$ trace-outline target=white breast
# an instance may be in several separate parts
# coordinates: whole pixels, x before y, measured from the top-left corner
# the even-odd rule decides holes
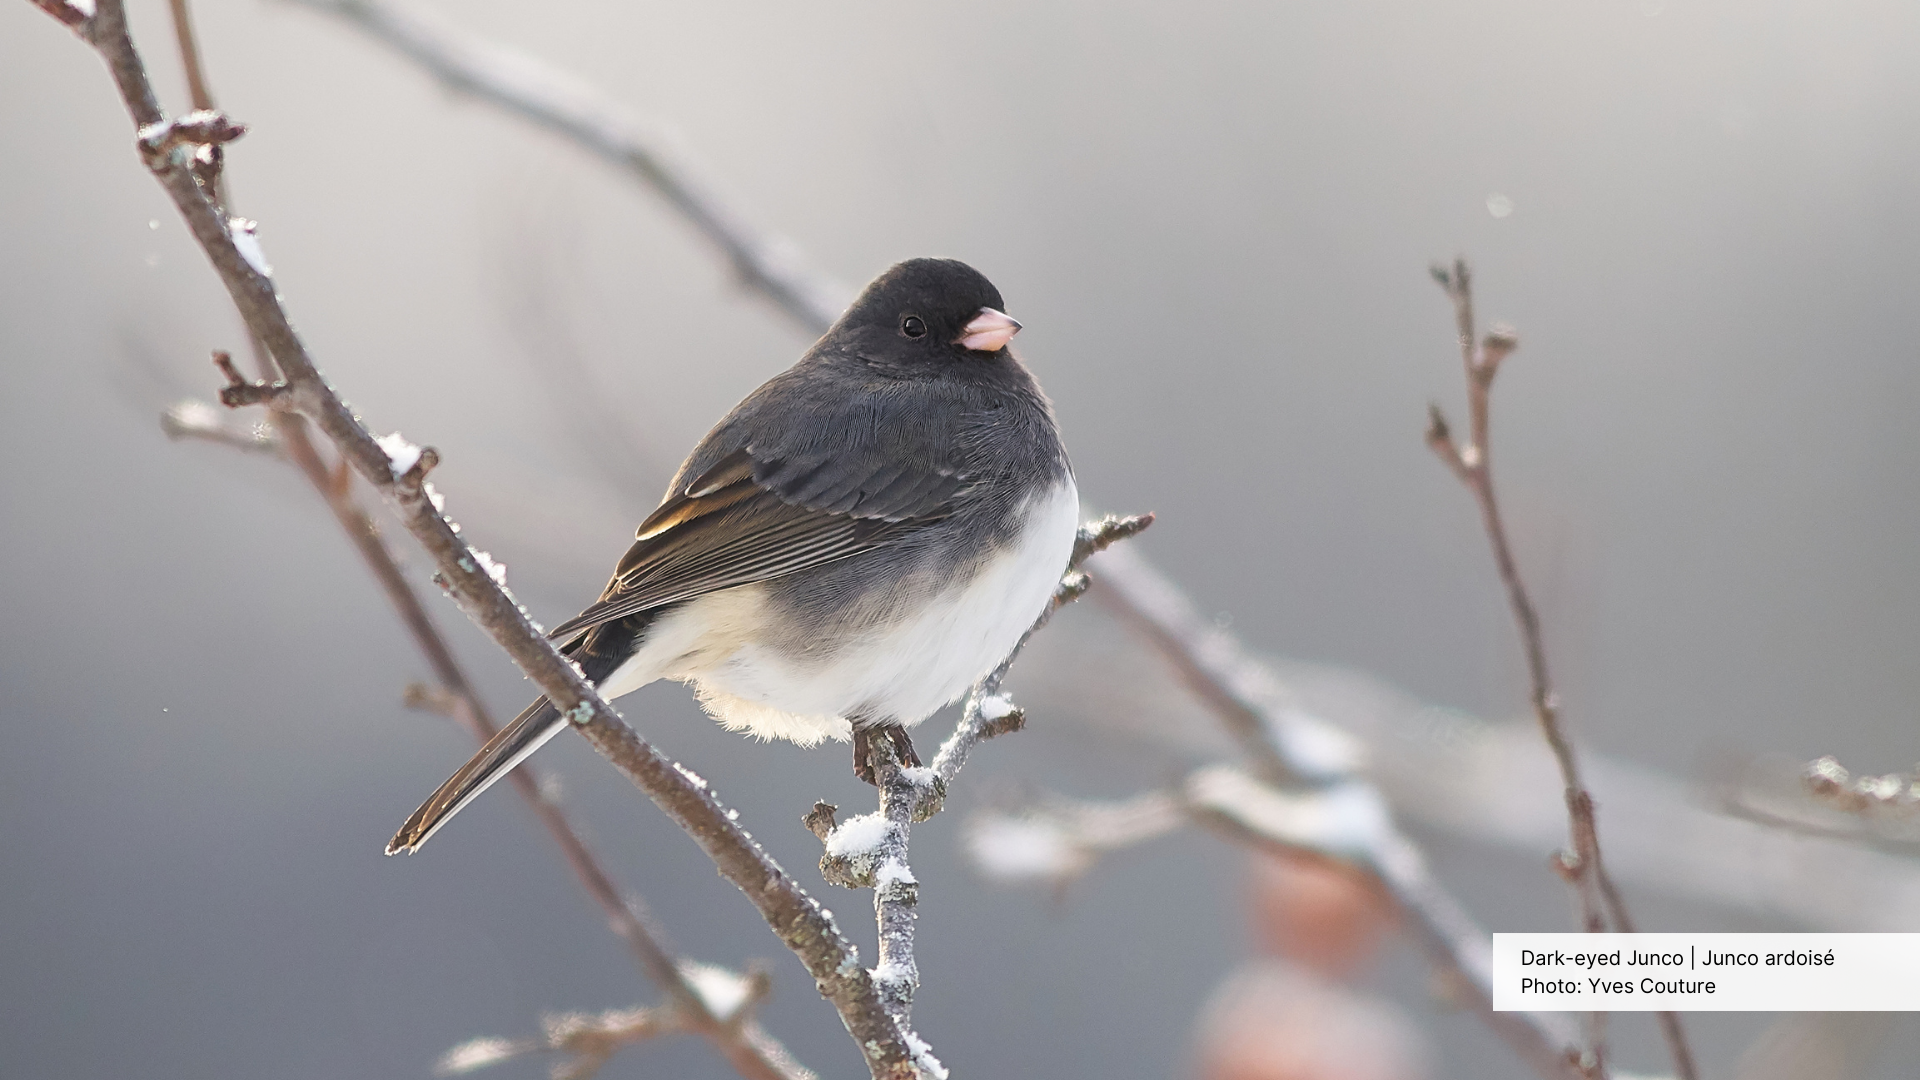
[[[1066,567],[1079,521],[1078,492],[1069,478],[1030,502],[1015,543],[973,575],[834,650],[830,659],[797,655],[756,638],[752,630],[766,593],[759,585],[729,590],[692,602],[656,623],[640,653],[602,686],[611,697],[663,676],[692,682],[703,704],[725,727],[811,746],[827,738],[850,739],[852,713],[878,721],[914,725],[957,698],[1003,659],[1044,609]]]

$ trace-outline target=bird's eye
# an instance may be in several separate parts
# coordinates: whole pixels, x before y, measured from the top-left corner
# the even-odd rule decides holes
[[[910,338],[921,338],[927,333],[927,326],[919,316],[909,315],[904,317],[901,323],[901,331]]]

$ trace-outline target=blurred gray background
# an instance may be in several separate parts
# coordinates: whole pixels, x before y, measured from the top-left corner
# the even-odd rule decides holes
[[[1525,686],[1472,505],[1419,440],[1429,399],[1460,409],[1448,309],[1425,267],[1461,252],[1477,265],[1483,315],[1517,323],[1524,343],[1498,386],[1496,457],[1522,561],[1539,591],[1571,725],[1587,746],[1679,774],[1724,753],[1772,751],[1898,770],[1914,760],[1920,602],[1916,557],[1920,307],[1920,7],[1894,2],[1626,0],[1213,4],[510,4],[484,0],[440,9],[465,26],[557,63],[686,136],[739,198],[851,285],[908,255],[955,255],[986,271],[1026,327],[1019,345],[1056,400],[1084,491],[1101,506],[1160,513],[1144,549],[1259,649],[1369,671],[1429,701],[1496,718],[1519,713]],[[157,411],[216,385],[207,350],[243,346],[222,291],[131,149],[131,128],[96,57],[29,4],[0,4],[0,675],[0,1074],[23,1077],[419,1077],[455,1041],[533,1031],[542,1010],[616,1007],[653,998],[516,800],[490,795],[415,859],[383,859],[383,839],[470,749],[452,727],[397,703],[425,669],[318,500],[278,463],[162,439]],[[230,178],[322,367],[374,426],[440,447],[449,509],[549,624],[589,600],[682,453],[729,405],[807,345],[652,196],[570,147],[443,89],[338,22],[280,2],[205,0],[195,6],[216,94],[253,132],[229,151]],[[1059,900],[986,886],[958,859],[956,813],[915,834],[923,896],[920,1027],[964,1076],[1184,1076],[1197,1005],[1246,947],[1237,856],[1211,841],[1164,844],[1118,858]],[[682,835],[572,738],[541,755],[600,852],[689,954],[728,963],[767,956],[777,977],[767,1023],[813,1067],[850,1076],[858,1059],[797,965]],[[702,771],[806,882],[819,848],[796,820],[815,797],[864,805],[842,751],[755,745],[719,731],[670,685],[625,700],[639,728]],[[1034,718],[1033,730],[981,752],[956,809],[1020,784],[1115,796],[1174,775],[1179,752]],[[1493,929],[1570,928],[1566,897],[1540,860],[1436,837],[1434,859]],[[1395,955],[1373,979],[1429,1026],[1440,1076],[1525,1075],[1476,1023],[1430,1002],[1417,960]],[[607,1076],[727,1076],[704,1046],[684,1040],[628,1052]],[[529,696],[514,670],[433,597],[499,713]],[[135,0],[135,28],[171,110],[186,107],[163,4]],[[1694,1024],[1711,1074],[1724,1076],[1765,1017],[1702,1016]],[[1761,928],[1652,893],[1638,897],[1647,929]],[[1622,1021],[1623,1061],[1661,1066],[1648,1024]],[[573,420],[588,398],[627,418],[618,437]],[[865,894],[827,897],[866,942]],[[491,1075],[540,1076],[536,1060]]]

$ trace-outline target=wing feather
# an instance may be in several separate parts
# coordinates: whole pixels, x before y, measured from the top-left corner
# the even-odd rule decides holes
[[[833,467],[831,462],[759,461],[745,448],[731,453],[673,493],[646,519],[599,601],[549,633],[562,641],[611,621],[723,589],[775,578],[852,556],[895,541],[923,525],[947,516],[952,498],[968,486],[958,474],[878,461],[862,471]]]

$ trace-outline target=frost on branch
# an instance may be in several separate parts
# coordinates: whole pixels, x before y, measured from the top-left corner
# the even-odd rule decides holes
[[[947,1080],[950,1072],[933,1053],[929,1044],[917,1034],[910,1031],[906,1034],[906,1041],[914,1057],[916,1064],[935,1080]]]
[[[404,476],[419,461],[422,454],[422,448],[410,442],[400,432],[396,431],[387,435],[378,437],[376,441],[380,448],[388,457],[393,476],[397,479]]]
[[[229,231],[236,249],[251,267],[262,276],[271,278],[273,273],[257,236],[257,222],[239,218],[230,218]]]

